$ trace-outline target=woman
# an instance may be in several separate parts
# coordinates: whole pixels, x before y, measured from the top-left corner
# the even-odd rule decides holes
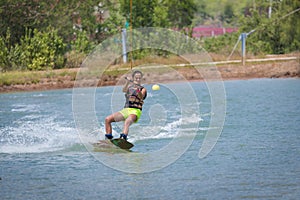
[[[142,113],[142,107],[145,99],[147,95],[147,89],[142,86],[141,85],[141,80],[143,76],[142,72],[137,70],[132,73],[132,80],[126,78],[126,83],[123,88],[123,93],[124,91],[126,100],[124,108],[120,111],[117,112],[110,115],[105,118],[105,126],[106,132],[105,137],[108,139],[113,139],[111,122],[115,122],[124,121],[124,124],[123,131],[120,135],[120,138],[127,140],[127,136],[129,132],[129,127],[132,123],[136,123],[139,119]]]

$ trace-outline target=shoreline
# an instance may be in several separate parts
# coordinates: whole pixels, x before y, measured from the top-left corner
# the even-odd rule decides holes
[[[262,63],[248,63],[244,66],[237,64],[226,64],[213,67],[205,67],[201,68],[201,73],[192,67],[181,67],[177,69],[175,73],[169,72],[163,74],[156,71],[153,71],[144,73],[144,84],[175,82],[179,82],[183,80],[192,81],[203,81],[202,70],[205,74],[217,69],[221,77],[221,80],[243,80],[261,78],[300,78],[300,64],[298,60],[289,60],[291,61],[286,61]],[[56,79],[51,78],[42,80],[38,83],[33,84],[15,85],[6,85],[0,86],[0,93],[26,92],[35,91],[42,91],[58,89],[65,89],[74,87],[75,80],[68,76],[60,77]],[[118,85],[123,84],[121,75],[117,75],[113,76],[109,75],[103,75],[97,85],[97,87]],[[84,80],[80,86],[86,87],[95,86],[94,81]],[[183,79],[178,79],[178,73]],[[66,70],[70,70],[74,71],[74,69],[63,69]]]

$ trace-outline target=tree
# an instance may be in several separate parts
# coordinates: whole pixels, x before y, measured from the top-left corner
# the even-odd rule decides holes
[[[153,18],[154,24],[153,22],[154,27],[170,27],[170,21],[168,17],[168,10],[169,8],[164,4],[160,4],[154,8]]]
[[[229,24],[233,22],[233,20],[235,17],[233,9],[232,4],[227,3],[225,6],[223,13],[221,15],[221,21],[226,23]]]
[[[279,17],[280,23],[282,27],[279,34],[280,42],[283,46],[284,48],[284,52],[299,51],[300,49],[300,1],[286,0],[288,1],[283,1],[279,6],[279,12],[277,13],[281,13]],[[286,14],[286,16],[282,16],[282,12]]]
[[[12,45],[20,41],[20,38],[25,35],[25,27],[34,29],[38,26],[42,26],[44,20],[47,15],[46,10],[48,10],[43,2],[28,0],[21,1],[17,0],[8,0],[6,1],[0,1],[0,36],[6,37],[7,30],[9,29],[11,30],[10,43]]]
[[[121,10],[121,11],[123,15],[126,19],[132,26],[132,28],[145,27],[152,27],[155,25],[153,12],[155,14],[155,10],[158,5],[158,0],[120,0]],[[158,19],[156,18],[156,20],[160,20]]]
[[[193,0],[166,0],[165,3],[165,4],[168,8],[168,17],[171,23],[171,26],[174,26],[180,28],[187,27],[191,25],[195,14],[197,10],[196,5]]]
[[[181,28],[186,27],[191,25],[196,11],[196,6],[192,0],[136,0],[132,1],[132,7],[130,7],[130,0],[120,0],[121,8],[122,15],[126,18],[127,21],[132,23],[132,28],[143,27],[153,27],[157,26],[162,27],[176,27]]]
[[[270,4],[268,2],[260,1],[256,2],[256,9],[249,9],[251,15],[241,18],[240,29],[243,32],[248,32],[251,30],[255,30],[254,34],[249,37],[247,41],[249,49],[255,53],[260,52],[278,54],[286,53],[299,50],[300,46],[300,9],[300,2],[298,1],[286,0],[288,1],[273,1],[272,8],[272,14],[270,19],[268,12],[268,8]]]
[[[8,27],[11,31],[11,45],[20,42],[20,37],[25,35],[25,29],[37,29],[41,31],[46,30],[50,26],[57,30],[59,35],[64,38],[64,42],[70,42],[73,38],[74,29],[80,28],[88,33],[92,37],[95,33],[97,26],[103,21],[97,20],[95,13],[95,8],[98,4],[100,0],[70,0],[66,1],[50,0],[39,0],[35,1],[29,0],[9,0],[5,1],[0,1],[0,15],[1,19],[0,24],[0,36],[5,37]],[[107,0],[101,0],[105,3],[111,1]]]
[[[198,25],[199,24],[205,24],[205,20],[206,21],[211,18],[213,17],[207,12],[207,7],[205,3],[201,1],[197,3],[197,12],[195,13],[194,24]]]

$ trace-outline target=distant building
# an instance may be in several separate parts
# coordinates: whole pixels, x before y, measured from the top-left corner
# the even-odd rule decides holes
[[[228,33],[238,32],[238,28],[228,28],[220,27],[202,26],[198,26],[193,28],[192,36],[195,38],[207,37],[211,37],[221,35]]]

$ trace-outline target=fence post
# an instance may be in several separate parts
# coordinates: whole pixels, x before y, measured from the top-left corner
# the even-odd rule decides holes
[[[246,41],[247,33],[242,33],[241,36],[242,50],[242,64],[245,65],[246,59]]]
[[[125,63],[127,63],[127,57],[126,42],[126,30],[124,27],[122,30],[122,47],[123,61]]]

